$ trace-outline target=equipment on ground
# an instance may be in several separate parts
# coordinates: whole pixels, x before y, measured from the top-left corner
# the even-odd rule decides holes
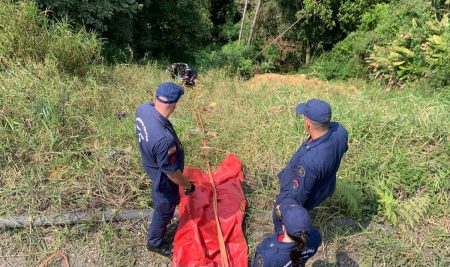
[[[194,87],[196,84],[196,80],[198,76],[198,72],[194,69],[190,68],[188,64],[179,62],[178,63],[174,63],[168,66],[167,67],[166,71],[171,75],[172,79],[176,79],[178,82],[182,84],[190,87]]]

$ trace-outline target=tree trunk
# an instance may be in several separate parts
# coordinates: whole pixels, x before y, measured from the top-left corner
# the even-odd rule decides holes
[[[241,22],[240,30],[239,34],[239,38],[238,41],[240,42],[242,37],[243,29],[246,13],[247,8],[248,4],[248,0],[245,0],[245,3],[242,17]]]
[[[247,45],[250,45],[252,41],[256,24],[257,18],[260,10],[261,4],[261,0],[257,0],[257,3],[255,13],[252,24],[251,26],[248,40]]]
[[[306,44],[306,51],[305,60],[305,64],[309,64],[311,56],[311,45],[309,41],[307,41]]]

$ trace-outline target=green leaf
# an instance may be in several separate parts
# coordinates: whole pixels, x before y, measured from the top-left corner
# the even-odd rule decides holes
[[[414,52],[413,52],[407,48],[403,47],[395,46],[394,49],[399,52],[405,55],[410,57],[414,56]]]
[[[438,33],[440,32],[440,30],[438,26],[432,21],[427,21],[426,24],[433,32]]]
[[[398,62],[393,62],[391,63],[395,66],[399,66],[405,63],[405,61],[396,61]]]
[[[389,54],[388,58],[391,59],[397,59],[402,58],[402,55],[398,53],[391,51]]]
[[[441,45],[443,42],[441,37],[437,35],[433,35],[432,38],[433,42],[437,44]]]
[[[441,21],[441,25],[446,28],[450,25],[449,24],[448,14],[445,14],[442,19]]]
[[[417,28],[417,26],[418,26],[416,21],[414,17],[412,20],[412,24],[413,28]]]
[[[377,62],[386,63],[390,63],[390,60],[388,58],[382,57],[378,57],[374,58]]]

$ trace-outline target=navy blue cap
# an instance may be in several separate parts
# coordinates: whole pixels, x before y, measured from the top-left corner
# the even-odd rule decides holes
[[[332,114],[331,110],[331,106],[326,102],[322,100],[316,99],[310,99],[305,103],[301,103],[297,105],[296,110],[297,114],[302,115],[315,122],[322,124],[327,124],[330,122]]]
[[[305,231],[307,232],[312,230],[313,228],[308,211],[300,205],[292,203],[288,201],[284,202],[280,205],[280,210],[282,215],[283,223],[285,227],[288,234],[294,236],[298,236],[300,232]]]
[[[161,84],[160,84],[156,90],[156,98],[161,102],[167,104],[172,104],[177,102],[184,93],[184,91],[183,87],[172,82],[165,82]],[[167,99],[167,100],[162,99],[159,97],[163,97]]]

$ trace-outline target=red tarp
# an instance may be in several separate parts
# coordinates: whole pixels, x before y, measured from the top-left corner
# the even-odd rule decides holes
[[[184,175],[191,178],[197,187],[193,195],[187,197],[180,192],[181,200],[179,206],[179,225],[175,235],[174,246],[174,252],[172,260],[172,266],[223,266],[221,259],[217,226],[213,209],[213,189],[208,174],[197,169],[189,167],[184,170]],[[248,266],[247,245],[242,229],[242,224],[246,202],[241,184],[243,177],[241,161],[234,155],[230,154],[217,168],[213,173],[213,177],[217,192],[218,215],[223,236],[228,259],[228,265],[233,267]]]

